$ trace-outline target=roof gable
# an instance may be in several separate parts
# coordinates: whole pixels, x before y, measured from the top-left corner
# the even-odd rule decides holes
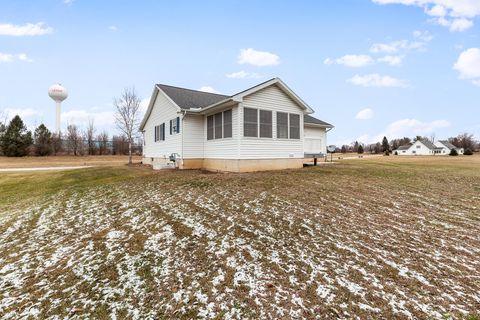
[[[187,110],[192,109],[203,108],[223,100],[224,100],[230,97],[226,95],[205,92],[196,90],[188,89],[161,84],[155,85],[173,100],[181,109],[185,109]]]
[[[421,143],[426,147],[431,150],[439,148],[433,144],[433,143],[428,140],[422,139],[424,140],[416,140]]]
[[[278,78],[274,78],[230,96],[177,87],[163,84],[156,84],[148,107],[144,117],[140,125],[140,130],[143,130],[148,119],[151,113],[157,97],[159,93],[165,95],[178,109],[190,112],[201,112],[219,106],[223,106],[227,103],[234,103],[243,101],[244,97],[255,93],[265,88],[275,85],[301,108],[308,114],[315,112],[310,107],[281,80]],[[333,127],[332,125],[310,116],[305,122],[314,125],[329,127]]]

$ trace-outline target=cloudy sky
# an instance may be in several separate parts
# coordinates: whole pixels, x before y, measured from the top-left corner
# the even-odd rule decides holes
[[[469,131],[480,138],[480,0],[374,0],[286,1],[266,0],[184,1],[152,1],[32,0],[30,1],[0,1],[0,111],[9,116],[19,113],[30,127],[43,122],[54,129],[54,104],[47,95],[49,85],[59,82],[66,86],[70,95],[63,105],[63,124],[74,123],[83,126],[92,118],[98,128],[114,130],[112,100],[127,86],[135,86],[142,99],[148,101],[155,82],[203,90],[231,94],[276,76],[280,77],[316,111],[315,116],[335,125],[328,142],[339,145],[357,140],[366,143],[376,141],[385,134],[390,138],[434,134],[438,139]]]

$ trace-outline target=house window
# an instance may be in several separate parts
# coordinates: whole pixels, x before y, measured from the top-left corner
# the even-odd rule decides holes
[[[207,140],[212,140],[214,137],[214,120],[213,115],[207,117]]]
[[[162,125],[155,126],[154,135],[154,141],[156,142],[160,141],[164,141],[165,139],[165,123],[160,124]]]
[[[259,110],[260,116],[260,137],[265,138],[272,138],[272,111],[263,110]]]
[[[207,116],[207,140],[219,139],[224,138],[232,138],[232,110],[225,110],[227,111],[217,113],[213,115]]]
[[[297,114],[289,114],[289,118],[290,124],[289,128],[290,136],[289,134],[290,139],[300,139],[300,116]]]
[[[244,136],[247,137],[258,137],[258,111],[257,109],[249,108],[244,108]]]
[[[214,115],[214,119],[215,125],[214,124],[215,132],[215,139],[220,139],[223,137],[222,134],[223,121],[222,120],[222,112],[221,112]]]
[[[419,145],[417,145],[416,148],[419,149],[422,147]]]
[[[288,113],[278,112],[276,113],[277,121],[277,138],[282,139],[288,139]]]
[[[180,117],[177,117],[177,118],[170,120],[170,135],[172,135],[174,133],[179,133],[180,131]]]
[[[223,112],[223,125],[224,123],[223,132],[223,137],[226,138],[231,138],[232,136],[232,110],[227,110]]]

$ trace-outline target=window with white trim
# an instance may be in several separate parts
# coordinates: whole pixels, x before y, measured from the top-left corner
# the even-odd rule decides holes
[[[223,137],[226,138],[231,138],[232,136],[232,110],[227,110],[223,112]]]
[[[296,114],[289,114],[289,138],[292,139],[300,139],[300,115]]]
[[[244,108],[244,136],[247,137],[258,137],[258,109],[250,108]]]
[[[288,113],[278,112],[276,112],[277,122],[277,138],[282,139],[288,139]]]
[[[260,126],[260,137],[263,138],[272,138],[272,111],[270,110],[259,110]]]
[[[165,123],[163,123],[160,125],[155,126],[154,131],[154,141],[156,142],[160,141],[164,141],[165,139]]]
[[[180,117],[176,117],[175,119],[171,119],[170,122],[170,135],[174,134],[175,133],[180,133]]]
[[[207,117],[207,140],[212,140],[214,137],[214,119],[213,115],[211,115]]]
[[[215,126],[214,124],[215,131],[215,135],[214,133],[215,139],[221,139],[223,136],[222,127],[223,129],[223,115],[221,111],[220,113],[216,113],[214,116],[214,120]]]
[[[232,138],[232,109],[221,112],[217,113],[213,115],[207,116],[207,140],[219,139],[226,138]]]

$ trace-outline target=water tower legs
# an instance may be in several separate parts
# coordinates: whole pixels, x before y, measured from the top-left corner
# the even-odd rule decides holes
[[[57,101],[56,104],[56,131],[57,135],[60,134],[61,118],[61,102]]]

